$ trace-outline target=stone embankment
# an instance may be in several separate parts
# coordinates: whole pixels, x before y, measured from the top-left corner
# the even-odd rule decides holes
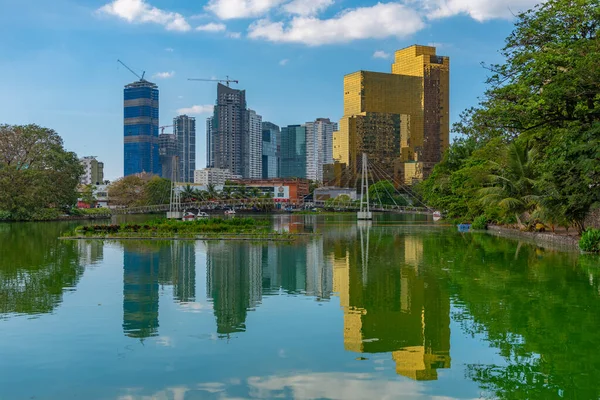
[[[540,247],[548,247],[568,251],[579,251],[579,237],[574,231],[570,234],[563,233],[559,234],[544,232],[525,232],[515,229],[491,225],[488,228],[488,232],[493,235],[522,240]]]

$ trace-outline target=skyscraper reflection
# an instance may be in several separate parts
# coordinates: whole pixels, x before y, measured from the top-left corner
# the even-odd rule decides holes
[[[159,321],[159,284],[173,286],[173,292],[174,300],[180,302],[190,302],[195,300],[195,280],[196,274],[195,243],[186,241],[167,241],[163,242],[131,241],[123,243],[124,265],[123,314],[123,330],[127,336],[141,339],[158,335]]]
[[[158,335],[159,319],[158,320],[159,292],[158,277],[159,273],[160,245],[147,244],[143,242],[131,242],[123,244],[123,263],[124,267],[123,288],[123,330],[127,336],[141,339]]]
[[[246,331],[246,318],[248,310],[254,308],[260,303],[262,295],[262,277],[261,270],[262,252],[259,246],[246,243],[228,242],[212,242],[207,244],[207,295],[212,302],[217,324],[217,334],[224,336],[228,336],[233,333]]]
[[[344,310],[344,345],[347,350],[362,353],[378,353],[391,352],[398,374],[417,380],[437,380],[437,368],[450,368],[450,304],[448,294],[444,292],[435,278],[420,266],[419,261],[422,257],[423,245],[418,236],[386,235],[375,240],[363,241],[363,245],[349,245],[344,249],[334,249],[334,290],[339,293],[340,303]],[[386,244],[386,249],[393,249],[392,253],[371,251],[371,258],[366,258],[366,251],[382,240],[394,242]]]

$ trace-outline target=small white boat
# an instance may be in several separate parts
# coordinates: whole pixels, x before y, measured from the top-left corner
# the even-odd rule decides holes
[[[442,215],[440,211],[435,211],[433,214],[433,220],[437,222],[438,221],[442,219]]]
[[[188,212],[182,217],[182,221],[194,221],[196,219],[196,215],[190,212]]]
[[[207,218],[210,216],[205,212],[199,212],[196,218]]]
[[[225,213],[225,215],[234,215],[236,214],[235,210],[226,210]]]

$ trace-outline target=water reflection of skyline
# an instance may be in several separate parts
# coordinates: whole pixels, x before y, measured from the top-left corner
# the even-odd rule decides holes
[[[329,300],[333,294],[338,297],[344,316],[344,349],[358,353],[391,353],[398,374],[417,380],[437,380],[437,369],[450,367],[450,298],[432,275],[422,268],[423,242],[419,236],[382,234],[381,230],[355,226],[349,229],[341,228],[330,235],[311,238],[307,243],[291,244],[237,242],[206,242],[206,298],[212,304],[218,337],[226,337],[246,331],[247,313],[259,310],[264,297],[286,294],[314,297],[316,301]],[[124,246],[124,331],[130,337],[158,336],[159,322],[158,313],[159,285],[173,285],[174,301],[192,303],[195,299],[195,242],[175,241],[138,246],[132,245]],[[392,250],[385,253],[376,250],[382,246]]]

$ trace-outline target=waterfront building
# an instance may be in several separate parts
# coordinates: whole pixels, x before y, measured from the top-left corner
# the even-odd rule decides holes
[[[241,179],[241,176],[237,175],[233,175],[229,170],[218,168],[206,168],[201,170],[196,170],[194,176],[194,183],[204,186],[212,185],[215,186],[222,186],[226,183],[224,182],[235,179]]]
[[[280,127],[270,122],[262,122],[262,178],[265,179],[279,177],[279,149],[280,145],[278,139],[280,135]]]
[[[281,129],[281,142],[280,163],[281,167],[280,172],[280,177],[285,178],[306,178],[306,164],[307,160],[306,137],[306,127],[302,125],[290,125]]]
[[[262,116],[259,115],[253,110],[248,109],[246,112],[245,125],[243,136],[243,160],[244,170],[242,176],[245,178],[262,178]]]
[[[104,179],[104,175],[103,171],[104,167],[104,163],[98,161],[96,157],[92,156],[85,156],[87,157],[80,158],[80,162],[84,168],[84,174],[81,176],[80,183],[84,185],[99,185],[103,184]]]
[[[173,124],[174,134],[177,139],[179,166],[179,182],[194,182],[194,172],[196,169],[196,125],[195,118],[185,115],[181,115],[173,119]]]
[[[291,178],[275,178],[271,179],[233,179],[232,181],[238,184],[242,184],[250,188],[255,187],[259,189],[261,195],[267,195],[273,198],[276,203],[285,203],[300,204],[309,194],[309,181],[305,179]]]
[[[323,165],[333,163],[333,132],[338,130],[337,125],[326,118],[319,118],[314,121],[306,123],[306,155],[307,159],[306,164],[306,177],[311,180],[316,181],[323,182]]]
[[[142,173],[161,175],[161,166],[159,158],[159,142],[158,138],[159,120],[159,90],[156,84],[142,79],[125,86],[124,91],[124,176]]]
[[[243,141],[246,125],[245,121],[246,117],[246,95],[244,90],[239,90],[228,87],[219,83],[217,87],[217,100],[214,110],[209,147],[207,150],[207,157],[210,161],[210,166],[217,168],[229,170],[233,175],[243,175],[244,170],[243,157]]]
[[[214,117],[212,116],[207,118],[206,125],[206,147],[207,151],[206,158],[206,166],[209,168],[214,167],[214,157],[213,152],[214,150],[212,145],[213,125]]]
[[[391,73],[360,71],[344,76],[344,115],[340,122],[339,129],[334,135],[333,159],[347,166],[355,182],[359,177],[362,153],[366,153],[370,162],[397,182],[411,184],[428,176],[449,145],[449,57],[437,56],[435,47],[414,45],[396,52]]]
[[[161,176],[164,178],[177,181],[180,177],[178,165],[179,165],[178,156],[178,144],[176,136],[173,134],[159,134],[159,156],[161,167]]]

